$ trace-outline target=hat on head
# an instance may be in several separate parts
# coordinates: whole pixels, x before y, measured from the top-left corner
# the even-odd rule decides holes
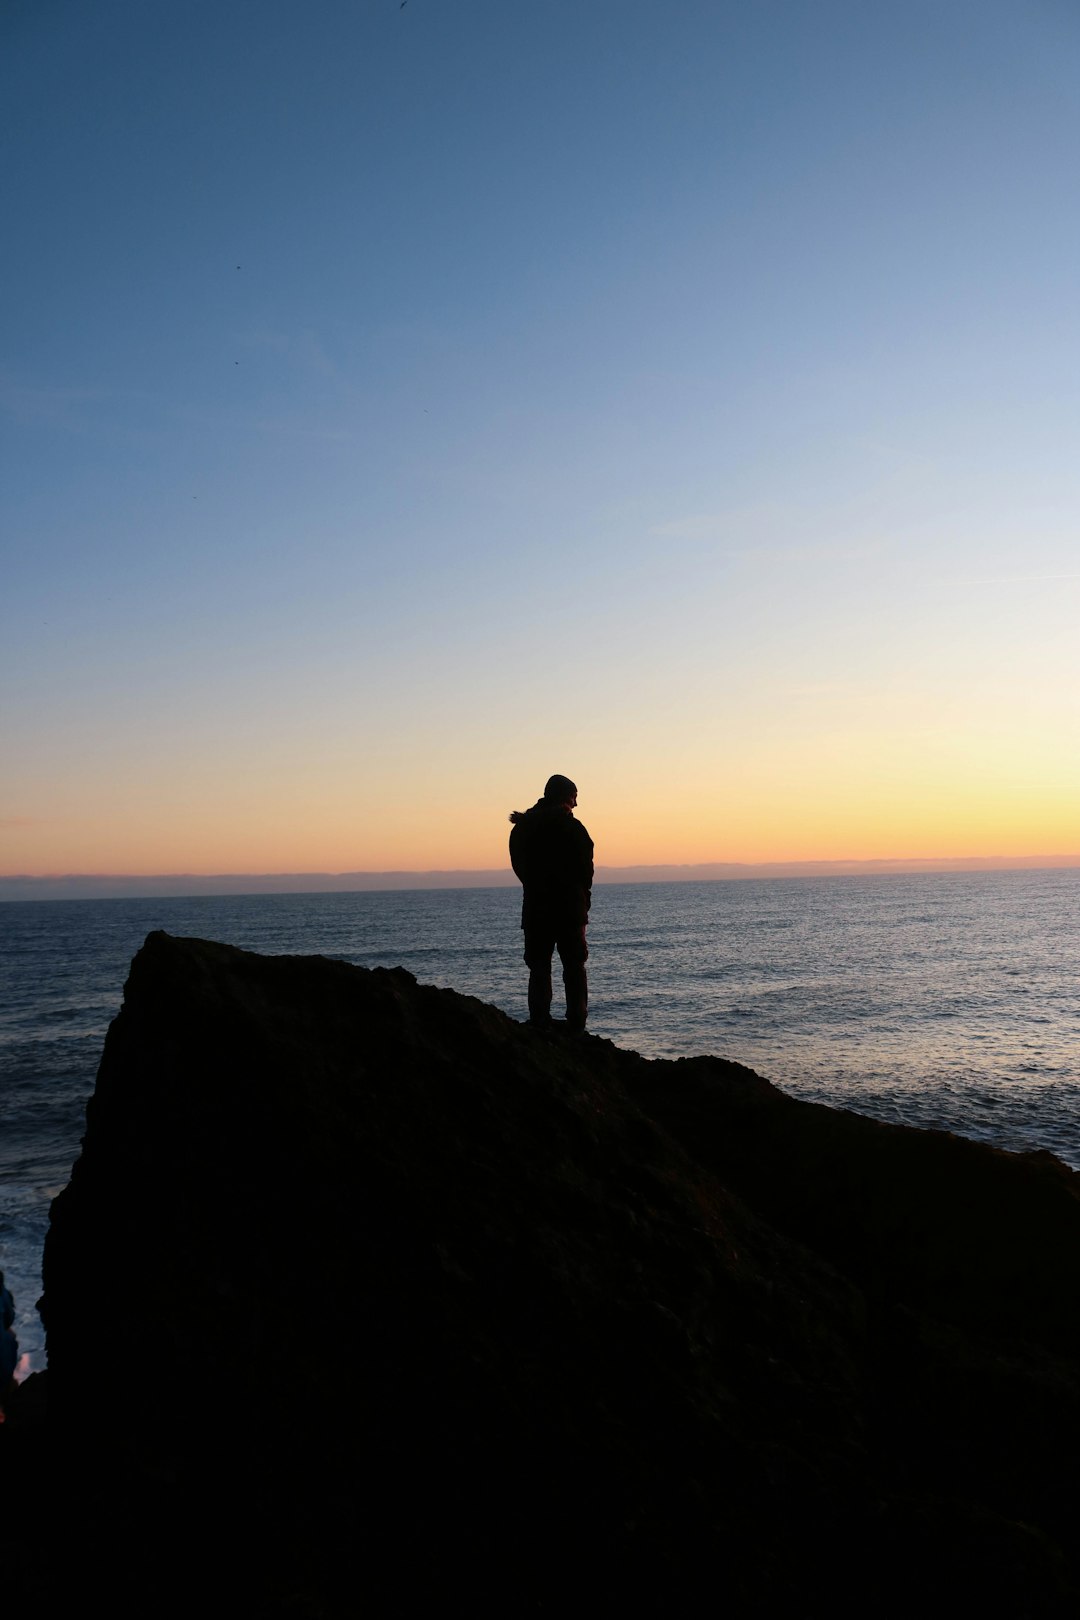
[[[566,776],[555,774],[550,777],[545,785],[543,798],[561,803],[566,803],[572,798],[576,797],[578,790],[575,784]]]

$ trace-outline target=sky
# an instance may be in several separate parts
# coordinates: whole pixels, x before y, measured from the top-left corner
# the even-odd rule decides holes
[[[7,0],[0,23],[0,216],[7,222],[0,309],[0,875],[480,870],[506,865],[507,812],[534,802],[550,772],[569,774],[604,864],[1062,857],[1080,854],[1080,95],[1080,11],[1067,0],[288,0]]]

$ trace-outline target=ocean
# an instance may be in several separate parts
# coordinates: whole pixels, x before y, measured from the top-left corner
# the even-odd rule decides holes
[[[590,930],[590,1030],[647,1056],[719,1055],[748,1065],[794,1095],[888,1120],[947,1129],[1013,1150],[1047,1149],[1080,1170],[1080,869],[609,885],[596,888]],[[215,939],[264,953],[320,954],[364,965],[403,966],[421,980],[481,998],[521,1020],[526,1014],[517,888],[0,903],[0,1264],[16,1300],[22,1375],[45,1366],[43,1335],[35,1308],[49,1204],[66,1182],[77,1155],[106,1028],[119,1008],[129,962],[150,930]],[[103,1297],[125,1285],[102,1256]]]

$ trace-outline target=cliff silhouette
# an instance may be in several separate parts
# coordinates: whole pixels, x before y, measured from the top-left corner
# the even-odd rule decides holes
[[[369,971],[318,957],[262,957],[223,945],[153,933],[137,956],[105,1045],[80,1157],[50,1216],[42,1303],[50,1369],[23,1384],[0,1432],[5,1596],[41,1613],[69,1614],[95,1592],[112,1614],[218,1613],[317,1616],[457,1608],[502,1615],[713,1608],[733,1616],[866,1612],[1074,1616],[1080,1590],[1080,1178],[1048,1154],[1012,1155],[943,1133],[887,1125],[785,1096],[749,1069],[714,1058],[651,1062],[600,1039],[544,1035],[471,998],[419,984],[402,969]]]

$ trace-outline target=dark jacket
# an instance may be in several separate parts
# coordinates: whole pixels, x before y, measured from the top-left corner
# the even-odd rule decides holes
[[[511,864],[524,889],[521,927],[544,923],[567,927],[585,926],[588,918],[594,869],[592,838],[567,806],[555,804],[541,798],[529,811],[511,813],[513,825],[509,842]]]

